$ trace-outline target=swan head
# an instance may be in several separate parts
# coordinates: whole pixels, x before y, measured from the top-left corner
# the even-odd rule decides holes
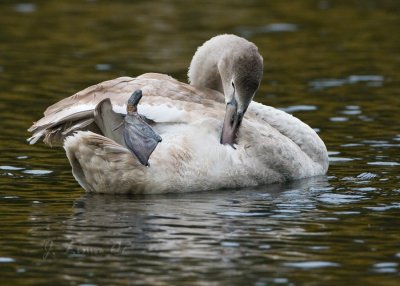
[[[228,144],[232,146],[236,143],[237,136],[243,117],[259,86],[263,73],[263,59],[255,45],[243,38],[233,35],[219,35],[209,40],[199,47],[192,60],[189,70],[189,81],[192,85],[205,87],[217,90],[221,92],[225,95],[226,110],[220,140],[221,144]]]
[[[222,59],[219,67],[226,104],[226,109],[221,136],[221,144],[228,144],[232,146],[236,141],[238,132],[244,115],[258,88],[262,77],[263,66],[262,57],[259,55],[257,50],[246,49],[246,53],[238,57],[231,57],[228,53],[227,57]]]

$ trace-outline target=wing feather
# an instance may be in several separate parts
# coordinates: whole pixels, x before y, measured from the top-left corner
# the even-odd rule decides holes
[[[123,112],[127,102],[132,92],[138,89],[142,90],[144,96],[141,103],[148,106],[157,106],[164,103],[173,106],[178,100],[180,103],[178,109],[192,111],[195,105],[202,107],[211,107],[216,104],[220,105],[224,102],[224,98],[222,94],[216,91],[205,88],[198,88],[178,81],[169,76],[155,73],[148,73],[135,78],[127,77],[122,77],[100,83],[89,87],[48,107],[44,113],[43,117],[32,125],[28,130],[33,135],[28,140],[32,145],[45,135],[45,142],[49,144],[57,144],[64,139],[63,133],[72,126],[76,126],[75,130],[89,130],[103,135],[96,123],[86,125],[81,123],[91,119],[95,118],[95,109],[97,105],[108,97],[114,111]],[[176,120],[176,118],[164,117],[163,120]],[[157,122],[157,116],[153,117],[146,116]]]

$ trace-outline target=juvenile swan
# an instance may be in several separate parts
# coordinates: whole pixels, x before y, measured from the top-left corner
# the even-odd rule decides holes
[[[48,107],[42,118],[28,129],[34,134],[28,140],[32,145],[44,135],[44,142],[50,145],[63,145],[71,165],[74,177],[86,191],[102,193],[152,193],[183,192],[252,186],[302,178],[325,174],[328,168],[328,159],[326,147],[314,130],[298,119],[280,110],[251,101],[259,86],[263,70],[263,60],[254,44],[236,35],[219,35],[209,40],[199,47],[191,62],[188,74],[190,85],[182,83],[164,74],[148,73],[135,78],[122,77],[89,87]],[[145,132],[132,134],[121,125],[126,119],[128,100],[134,92],[142,96],[136,110],[136,105],[128,105],[130,113],[139,125],[145,126]],[[134,154],[125,146],[135,145],[137,136],[145,137],[149,134],[156,139],[148,150],[144,142],[145,156],[140,160],[141,148]],[[138,129],[135,122],[131,124],[132,129]],[[126,140],[132,140],[129,145]]]

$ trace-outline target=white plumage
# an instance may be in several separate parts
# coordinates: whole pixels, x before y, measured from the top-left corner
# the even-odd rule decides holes
[[[90,87],[49,107],[42,118],[29,129],[34,134],[29,140],[33,144],[44,134],[46,143],[53,145],[63,144],[76,179],[86,191],[104,193],[147,193],[183,192],[242,187],[279,182],[325,174],[328,167],[328,159],[326,147],[314,130],[296,118],[280,110],[251,101],[262,75],[262,59],[254,44],[234,35],[222,35],[213,38],[198,49],[192,61],[189,71],[190,85],[179,82],[168,76],[160,74],[145,74],[136,78],[122,77]],[[126,114],[126,104],[132,92],[141,88],[143,96],[138,107],[138,112],[152,121],[151,126],[163,139],[149,158],[150,167],[142,166],[131,152],[125,148],[123,142],[117,142],[104,136],[94,120],[94,108],[103,98],[110,98],[114,112]],[[237,136],[233,136],[235,150],[230,144],[221,144],[221,131],[229,120],[224,115],[233,101],[239,117],[244,114],[243,120],[239,119]]]

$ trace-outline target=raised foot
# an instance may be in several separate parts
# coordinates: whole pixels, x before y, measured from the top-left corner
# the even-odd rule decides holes
[[[127,108],[127,114],[124,119],[123,139],[127,148],[137,157],[141,164],[145,166],[149,166],[148,160],[150,156],[153,152],[158,144],[162,139],[152,128],[137,111],[137,106],[142,96],[142,90],[136,90],[131,96],[128,101]]]

